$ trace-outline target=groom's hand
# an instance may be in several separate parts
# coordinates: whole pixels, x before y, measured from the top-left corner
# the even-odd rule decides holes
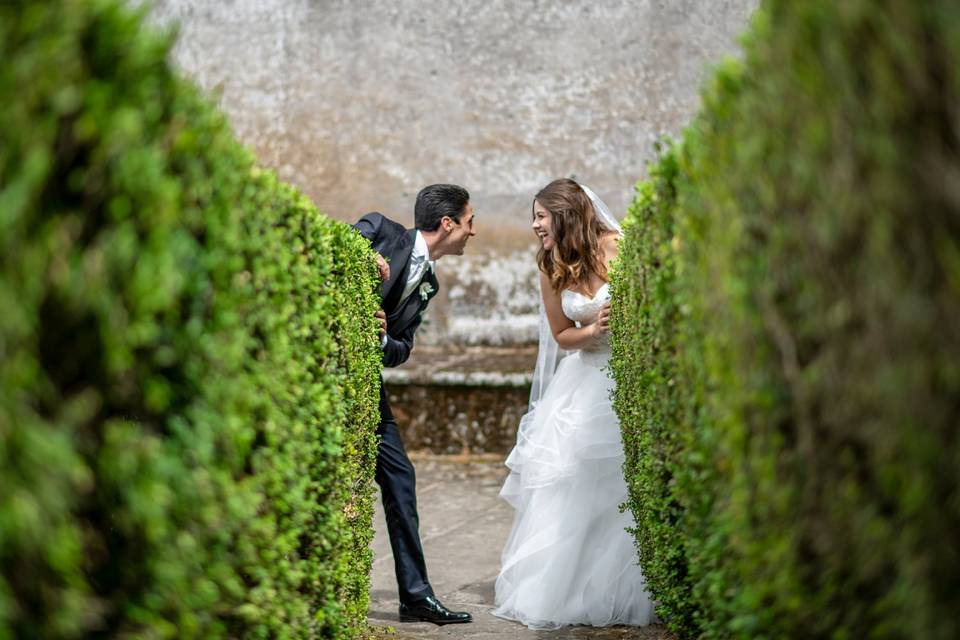
[[[386,334],[387,328],[387,324],[385,311],[383,309],[379,309],[374,315],[379,321],[380,328],[379,333],[380,340],[382,341]]]
[[[377,265],[380,277],[382,281],[387,281],[390,276],[390,269],[389,265],[386,261],[383,256],[377,253],[376,258]]]

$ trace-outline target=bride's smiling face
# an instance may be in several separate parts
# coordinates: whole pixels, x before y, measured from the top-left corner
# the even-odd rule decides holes
[[[549,210],[542,206],[539,201],[535,200],[533,208],[533,219],[532,228],[540,239],[544,249],[548,251],[552,249],[555,244],[555,240],[552,229],[552,215]]]

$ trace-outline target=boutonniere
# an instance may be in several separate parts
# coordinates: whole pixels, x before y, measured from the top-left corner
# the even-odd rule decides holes
[[[425,282],[420,285],[420,296],[424,301],[428,300],[430,294],[434,292],[434,288],[432,286],[429,282]]]

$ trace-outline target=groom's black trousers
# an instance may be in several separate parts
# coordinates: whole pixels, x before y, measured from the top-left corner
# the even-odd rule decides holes
[[[403,445],[398,426],[388,408],[381,412],[381,422],[378,429],[380,440],[377,457],[375,479],[380,487],[390,541],[395,562],[395,571],[398,584],[400,602],[411,603],[424,598],[435,596],[428,581],[423,552],[418,531],[419,523],[415,490],[415,472]]]

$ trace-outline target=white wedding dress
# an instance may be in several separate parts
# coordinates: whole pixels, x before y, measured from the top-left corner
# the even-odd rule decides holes
[[[497,579],[494,615],[518,621],[532,628],[547,629],[576,624],[596,626],[649,624],[653,616],[653,604],[646,590],[633,539],[626,529],[635,525],[629,511],[621,513],[618,506],[627,501],[627,488],[622,473],[624,456],[618,420],[611,403],[613,382],[604,369],[611,354],[606,339],[591,348],[577,351],[563,358],[541,399],[521,422],[516,445],[505,462],[511,471],[500,493],[516,510],[514,525],[502,555],[501,571]],[[605,284],[593,299],[569,290],[561,292],[563,314],[582,325],[590,323],[610,295]]]

